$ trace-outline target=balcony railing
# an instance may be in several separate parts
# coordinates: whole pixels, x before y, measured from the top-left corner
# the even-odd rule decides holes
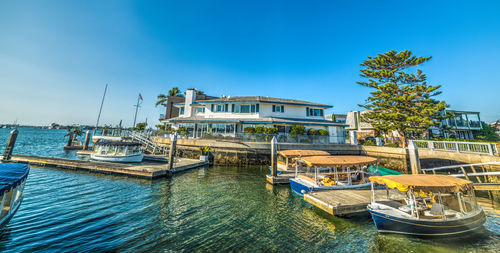
[[[472,153],[487,154],[492,155],[499,154],[495,143],[471,142],[462,142],[442,141],[420,140],[413,140],[419,149],[427,149],[432,150],[447,151],[465,153]]]

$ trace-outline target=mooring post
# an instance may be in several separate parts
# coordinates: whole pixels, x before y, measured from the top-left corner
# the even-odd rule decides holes
[[[419,174],[421,171],[421,167],[419,158],[418,147],[414,141],[410,139],[408,147],[408,151],[410,158],[410,165],[412,173],[413,174]]]
[[[176,149],[177,137],[177,133],[175,133],[175,134],[171,136],[170,151],[169,150],[168,166],[168,170],[171,171],[172,171],[174,163]]]
[[[277,140],[275,136],[274,135],[271,141],[271,164],[272,176],[275,177],[277,176]]]
[[[15,129],[10,132],[10,135],[7,143],[6,146],[2,160],[3,161],[7,161],[11,159],[12,154],[19,131],[16,129]]]
[[[89,145],[90,137],[90,132],[88,129],[86,132],[85,139],[83,145],[83,150],[87,150]]]
[[[352,145],[356,145],[358,144],[357,137],[357,132],[355,131],[349,131],[350,139],[350,144]]]
[[[73,132],[70,132],[68,137],[68,141],[66,145],[68,147],[72,146],[73,138]]]

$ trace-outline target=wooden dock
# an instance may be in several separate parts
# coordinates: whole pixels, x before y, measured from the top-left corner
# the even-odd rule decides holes
[[[266,178],[267,182],[273,184],[273,185],[278,184],[289,184],[289,181],[290,179],[295,177],[295,174],[280,174],[276,176],[268,175],[266,175]]]
[[[208,166],[208,162],[194,159],[180,158],[182,159],[176,159],[172,170],[169,170],[166,162],[152,162],[130,163],[117,163],[72,159],[23,155],[15,155],[7,162],[24,163],[41,167],[47,166],[75,170],[84,170],[98,173],[124,175],[128,176],[153,179],[155,178],[171,176],[173,174],[190,169],[206,166]]]
[[[358,213],[367,212],[367,206],[371,201],[371,190],[367,189],[362,190],[336,190],[322,191],[312,192],[308,194],[304,194],[304,200],[323,210],[332,215],[339,215],[339,216]]]

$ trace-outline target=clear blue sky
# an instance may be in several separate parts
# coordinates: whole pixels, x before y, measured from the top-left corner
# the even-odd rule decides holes
[[[500,118],[500,7],[498,1],[393,1],[216,1],[44,1],[0,1],[0,122],[11,123],[17,118],[21,124],[79,123],[84,124],[95,124],[104,85],[109,82],[108,94],[103,110],[101,123],[117,125],[121,118],[127,126],[132,124],[137,94],[142,93],[144,100],[138,119],[155,123],[162,110],[154,107],[157,95],[177,86],[184,90],[192,87],[200,89],[211,95],[229,95],[234,96],[257,95],[298,99],[331,104],[335,113],[345,113],[355,109],[368,96],[370,89],[358,85],[360,64],[367,57],[391,50],[409,49],[418,55],[434,57],[422,67],[431,84],[441,84],[443,93],[440,98],[446,100],[454,109],[480,111],[483,120],[489,122]]]

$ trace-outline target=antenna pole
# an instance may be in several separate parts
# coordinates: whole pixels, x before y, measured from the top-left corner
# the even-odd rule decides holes
[[[103,105],[105,98],[105,97],[107,90],[108,84],[106,84],[104,92],[101,103],[98,116],[96,124],[96,128],[95,132],[96,131],[98,127],[101,114]]]

